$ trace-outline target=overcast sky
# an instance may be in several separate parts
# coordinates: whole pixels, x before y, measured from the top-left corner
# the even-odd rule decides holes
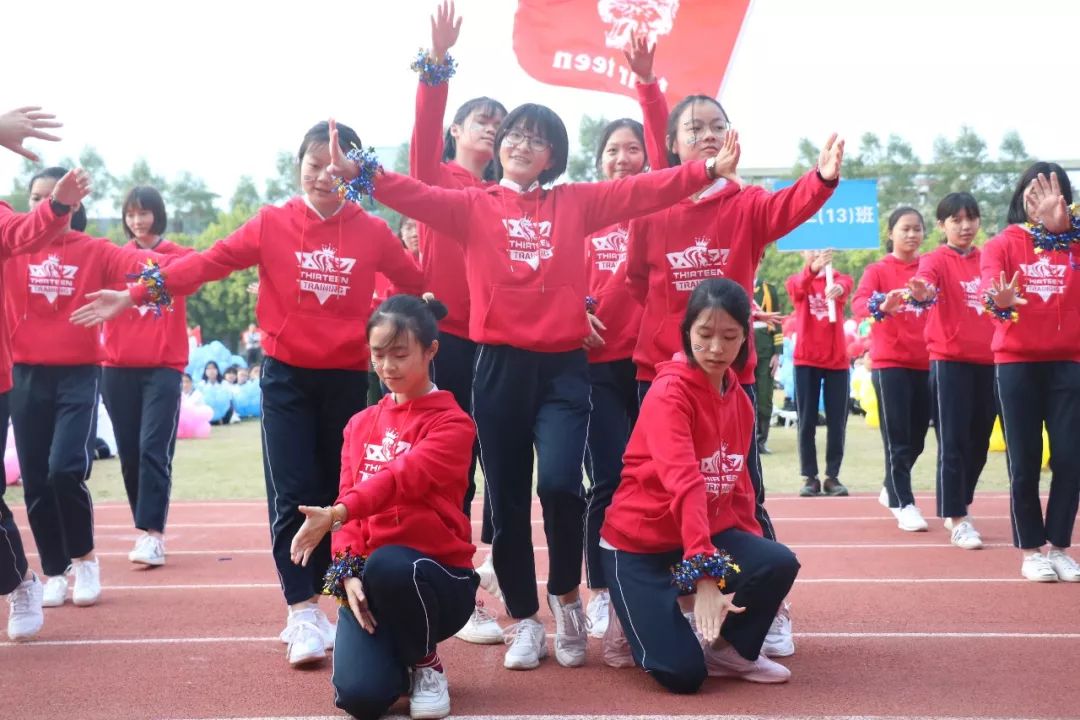
[[[6,3],[2,13],[0,107],[41,104],[64,120],[63,145],[37,144],[48,160],[76,154],[87,144],[97,148],[115,174],[124,174],[139,156],[167,178],[189,169],[227,200],[241,175],[271,176],[277,150],[294,150],[308,126],[332,114],[356,128],[365,144],[390,147],[409,139],[416,79],[407,66],[418,48],[430,44],[428,19],[435,0],[300,2],[293,0],[187,0],[180,2],[50,0]],[[1005,131],[1018,129],[1033,156],[1057,160],[1080,159],[1076,42],[1080,3],[1070,0],[1023,2],[959,0],[753,0],[721,96],[742,136],[744,167],[788,166],[794,161],[800,136],[822,141],[834,128],[855,144],[863,132],[896,133],[911,141],[920,157],[929,160],[935,136],[953,136],[967,124],[989,141],[993,155]],[[511,50],[514,0],[457,0],[465,24],[455,54],[461,66],[451,85],[449,109],[476,95],[491,94],[509,107],[529,101],[551,105],[566,120],[573,138],[580,115],[639,116],[636,103],[625,97],[538,84],[521,71]],[[19,159],[0,153],[0,188],[6,189]],[[663,46],[656,61],[662,70]]]

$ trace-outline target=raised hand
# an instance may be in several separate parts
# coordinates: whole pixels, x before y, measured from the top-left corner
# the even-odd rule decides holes
[[[653,71],[654,57],[656,46],[648,46],[648,35],[644,32],[633,35],[623,52],[628,64],[637,77],[638,82],[645,83],[654,83],[656,79]]]
[[[1012,306],[1027,304],[1027,300],[1020,296],[1019,285],[1019,270],[1015,273],[1010,281],[1006,281],[1006,273],[1002,271],[999,278],[992,279],[991,288],[986,292],[998,307],[1003,308],[1014,307]]]
[[[1061,191],[1059,181],[1056,173],[1050,173],[1049,178],[1040,173],[1032,181],[1025,192],[1025,208],[1029,217],[1033,222],[1044,224],[1047,230],[1052,233],[1061,233],[1071,229],[1071,218],[1065,199]]]
[[[461,26],[462,18],[455,16],[455,7],[452,0],[443,0],[436,12],[431,17],[432,44],[431,48],[434,58],[437,62],[442,60],[450,48],[456,44]]]
[[[838,134],[832,133],[820,152],[818,160],[818,172],[825,181],[830,182],[839,178],[844,152],[844,140],[838,138]]]
[[[80,203],[85,197],[89,196],[92,190],[92,182],[88,173],[80,167],[68,172],[58,181],[53,190],[52,198],[62,205],[74,206]]]
[[[330,118],[328,122],[329,126],[329,150],[331,158],[331,163],[327,168],[327,173],[333,177],[341,177],[348,181],[353,179],[359,175],[359,166],[353,161],[347,158],[340,146],[339,135],[335,119]]]
[[[70,322],[76,325],[86,327],[94,326],[117,316],[128,308],[133,307],[134,303],[128,290],[114,290],[104,289],[85,295],[90,302],[75,310],[70,317]]]
[[[333,519],[330,508],[326,507],[309,506],[301,505],[298,509],[305,517],[304,522],[293,538],[290,549],[290,555],[293,563],[306,567],[312,553],[332,526]]]
[[[737,168],[741,155],[741,147],[738,140],[738,134],[736,130],[728,129],[725,133],[720,149],[715,157],[714,174],[716,178],[723,178],[736,184],[741,188],[747,185],[737,173]]]
[[[810,267],[811,271],[818,274],[824,267],[832,262],[833,252],[830,248],[822,251],[817,252],[814,258],[811,262]]]
[[[37,106],[25,106],[0,115],[0,145],[34,162],[38,162],[39,158],[35,153],[23,147],[23,143],[26,139],[33,138],[54,142],[59,141],[59,137],[42,130],[62,127],[61,123],[54,121],[55,115],[40,112],[41,108]]]

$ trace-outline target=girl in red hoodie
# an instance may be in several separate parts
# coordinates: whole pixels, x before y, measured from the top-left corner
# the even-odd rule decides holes
[[[69,216],[71,229],[56,236],[49,245],[33,253],[17,256],[4,263],[5,312],[14,366],[10,406],[30,525],[47,579],[43,591],[43,606],[62,606],[67,599],[69,565],[74,573],[73,603],[82,607],[96,603],[101,592],[99,563],[94,552],[93,504],[86,482],[91,473],[99,392],[100,368],[104,353],[97,330],[73,326],[67,317],[87,293],[111,285],[116,278],[137,270],[143,254],[85,234],[86,211],[78,205]],[[30,185],[30,205],[34,208],[47,201],[65,170],[50,167],[32,178]]]
[[[432,19],[432,51],[415,64],[420,73],[417,90],[413,134],[409,149],[410,156],[409,175],[427,184],[452,189],[483,186],[494,181],[494,137],[507,111],[501,103],[488,97],[479,97],[468,100],[457,109],[448,128],[443,128],[448,92],[448,82],[454,63],[448,52],[457,41],[462,19],[455,17],[453,6],[444,1]],[[449,315],[440,325],[440,350],[434,361],[434,376],[440,387],[452,393],[464,411],[472,413],[472,390],[476,345],[469,333],[470,302],[464,249],[459,241],[427,224],[420,224],[420,258],[426,289],[447,305]],[[503,633],[493,614],[479,602],[476,611],[458,635],[464,641],[481,644],[503,643]],[[478,569],[482,587],[497,598],[500,594],[490,554]],[[481,526],[481,542],[490,545],[493,535],[489,496],[485,492]],[[477,444],[469,474],[470,482],[464,509],[469,516],[476,490],[475,471],[479,448]],[[432,73],[424,68],[446,69]]]
[[[804,485],[800,490],[800,496],[847,496],[849,491],[838,479],[843,458],[850,391],[850,369],[843,326],[843,308],[853,289],[853,279],[844,273],[834,272],[832,286],[828,285],[824,269],[832,260],[832,252],[827,250],[822,252],[808,251],[803,254],[807,264],[801,272],[787,279],[786,289],[794,305],[797,336],[793,356],[795,371],[795,398],[798,417],[799,458]],[[824,486],[819,479],[815,438],[820,397],[823,389],[827,427],[826,470]],[[834,303],[836,321],[829,321],[829,303]]]
[[[901,531],[926,531],[928,527],[915,503],[911,485],[911,469],[923,449],[931,415],[929,380],[929,357],[924,336],[926,320],[925,307],[921,304],[909,304],[904,301],[908,283],[919,269],[919,249],[926,233],[921,213],[910,207],[900,207],[888,219],[888,256],[866,267],[853,300],[853,313],[857,321],[872,317],[870,357],[872,362],[872,382],[878,398],[878,409],[885,456],[885,480],[879,501],[891,510]]]
[[[335,559],[326,577],[325,592],[335,595],[342,604],[336,631],[333,679],[336,705],[356,718],[378,718],[403,694],[410,693],[410,715],[415,718],[441,718],[451,713],[447,679],[435,646],[463,627],[473,609],[479,579],[472,568],[471,524],[462,510],[476,427],[451,394],[433,385],[427,368],[440,348],[436,319],[445,316],[446,308],[433,300],[426,303],[412,296],[396,295],[381,304],[366,326],[374,367],[390,392],[377,404],[353,416],[344,430],[339,496],[330,507],[299,507],[305,519],[291,543],[292,559],[304,566],[330,530]]]
[[[547,654],[544,628],[536,617],[539,609],[530,520],[534,448],[539,459],[538,485],[550,555],[548,602],[556,618],[555,659],[568,668],[585,664],[586,624],[579,594],[583,549],[584,492],[581,473],[590,407],[587,358],[581,345],[592,329],[586,313],[585,236],[611,224],[670,204],[723,175],[733,175],[738,158],[737,135],[729,134],[717,156],[676,169],[641,174],[604,182],[565,184],[546,189],[566,169],[568,141],[564,124],[548,107],[528,104],[511,111],[496,134],[498,186],[453,190],[427,186],[411,178],[381,170],[373,159],[335,158],[333,174],[350,178],[353,188],[373,189],[377,200],[456,238],[465,247],[471,308],[469,333],[480,344],[475,367],[473,406],[492,509],[494,565],[510,616],[518,620],[503,665],[510,669],[534,669]]]
[[[267,206],[235,232],[203,251],[162,261],[160,289],[141,284],[126,292],[109,291],[92,295],[92,302],[72,315],[73,322],[93,325],[132,306],[191,293],[204,283],[251,266],[260,268],[256,318],[263,333],[264,358],[261,374],[263,455],[272,538],[272,550],[289,615],[282,637],[291,664],[300,665],[322,660],[333,643],[333,626],[318,606],[321,578],[330,561],[329,542],[318,547],[309,566],[299,568],[290,561],[289,544],[300,524],[296,508],[302,504],[327,504],[335,496],[340,468],[341,433],[351,416],[366,406],[369,353],[365,336],[357,331],[370,317],[375,274],[380,271],[403,290],[418,293],[422,290],[422,274],[384,221],[341,199],[326,168],[330,162],[329,125],[322,121],[305,134],[298,155],[303,196],[293,198],[280,207]],[[354,131],[341,125],[338,150],[361,144]]]
[[[136,528],[142,532],[129,556],[131,562],[150,567],[163,565],[165,560],[164,537],[172,480],[171,476],[180,406],[181,377],[188,361],[185,301],[180,297],[174,303],[174,311],[157,318],[146,306],[131,309],[104,325],[105,360],[102,375],[102,396],[114,429],[124,483]],[[175,245],[162,237],[167,224],[165,205],[160,193],[152,187],[140,186],[130,191],[122,207],[123,229],[130,241],[128,247],[151,251],[157,259],[194,252],[191,248]]]
[[[951,532],[951,544],[964,549],[979,549],[984,544],[968,515],[978,480],[986,461],[994,419],[997,413],[993,383],[992,324],[983,302],[980,271],[981,253],[974,241],[980,226],[980,213],[977,201],[968,193],[949,193],[939,204],[936,211],[938,225],[945,234],[945,244],[920,258],[918,273],[909,283],[911,291],[909,303],[933,303],[927,314],[925,337],[930,359],[930,380],[935,412],[935,433],[938,441],[937,476],[937,512]]]
[[[981,266],[983,286],[987,289],[987,310],[997,320],[992,345],[1010,475],[1013,543],[1023,554],[1022,576],[1030,580],[1080,582],[1080,565],[1066,553],[1071,543],[1080,492],[1080,446],[1075,436],[1080,423],[1080,218],[1070,216],[1066,206],[1073,198],[1069,176],[1056,164],[1039,162],[1030,167],[1019,180],[1008,211],[1009,226],[984,247]],[[1052,479],[1044,516],[1039,496],[1043,422],[1050,440]]]
[[[611,581],[611,600],[627,635],[635,662],[671,692],[689,693],[698,690],[707,674],[770,683],[787,681],[791,672],[760,653],[767,633],[800,568],[796,557],[784,546],[763,536],[755,512],[755,494],[748,473],[746,451],[754,440],[754,407],[738,381],[738,374],[749,355],[751,302],[742,286],[729,279],[705,279],[692,292],[679,330],[684,354],[657,366],[657,376],[644,401],[626,452],[623,476],[601,531],[605,574]],[[684,619],[679,607],[692,610]]]

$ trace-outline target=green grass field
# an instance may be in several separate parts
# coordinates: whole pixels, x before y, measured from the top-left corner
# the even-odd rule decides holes
[[[179,500],[214,499],[257,499],[265,497],[258,422],[249,420],[237,425],[214,427],[208,440],[179,440],[174,462],[173,498]],[[853,415],[849,419],[844,462],[840,479],[854,492],[875,492],[880,488],[883,476],[882,443],[878,429],[867,426],[863,417]],[[800,486],[794,428],[773,427],[768,442],[773,454],[763,457],[766,486],[769,493],[795,493]],[[95,501],[125,500],[118,460],[110,459],[96,462],[90,484]],[[936,456],[936,442],[932,431],[928,436],[926,448],[914,470],[915,490],[933,491]],[[1008,487],[1004,453],[991,453],[980,483],[980,489],[1002,490]],[[825,427],[818,429],[819,462],[823,470]],[[22,503],[21,487],[8,488],[8,502]]]

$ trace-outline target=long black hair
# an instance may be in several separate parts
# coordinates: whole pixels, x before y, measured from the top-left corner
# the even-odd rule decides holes
[[[458,108],[451,123],[465,129],[464,124],[468,117],[475,112],[492,117],[497,116],[505,117],[507,113],[506,108],[496,100],[485,96],[481,96],[467,101]],[[456,140],[451,133],[448,126],[444,135],[442,162],[446,162],[456,159]],[[484,167],[483,179],[487,181],[495,180],[495,162],[494,158]]]
[[[424,300],[412,295],[399,294],[391,296],[381,303],[367,322],[366,332],[368,339],[376,327],[389,324],[394,332],[386,346],[392,345],[404,333],[411,333],[423,349],[427,350],[438,337],[438,321],[447,316],[447,307],[438,300]]]
[[[1062,194],[1067,204],[1071,204],[1073,200],[1071,183],[1067,174],[1059,164],[1047,162],[1036,162],[1027,169],[1019,180],[1010,203],[1007,216],[1007,222],[1011,224],[1024,224],[1028,219],[1024,201],[1024,194],[1030,184],[1040,174],[1048,177],[1052,173],[1057,176]]]
[[[604,151],[610,138],[618,129],[629,129],[641,145],[645,163],[644,167],[648,167],[649,162],[642,123],[630,118],[621,118],[608,123],[603,130],[596,150],[595,165],[597,172],[601,172]]]
[[[668,154],[668,167],[674,167],[680,165],[681,161],[678,155],[673,149],[677,140],[679,119],[685,109],[695,103],[710,103],[716,106],[724,118],[726,124],[730,126],[730,119],[722,105],[716,98],[704,95],[689,95],[681,100],[670,112],[667,125],[666,145]]]
[[[680,327],[683,349],[689,363],[696,366],[690,335],[692,326],[703,311],[722,309],[740,325],[744,332],[744,341],[737,354],[732,366],[738,370],[745,365],[749,354],[751,305],[749,297],[743,287],[734,281],[724,278],[711,278],[703,281],[692,292]]]
[[[39,172],[32,177],[28,185],[28,192],[32,189],[33,185],[37,180],[47,178],[53,179],[58,181],[66,175],[68,170],[62,167],[54,166],[45,169]],[[78,208],[71,213],[71,221],[70,226],[72,230],[80,232],[85,231],[87,224],[87,214],[84,206],[81,202]]]

